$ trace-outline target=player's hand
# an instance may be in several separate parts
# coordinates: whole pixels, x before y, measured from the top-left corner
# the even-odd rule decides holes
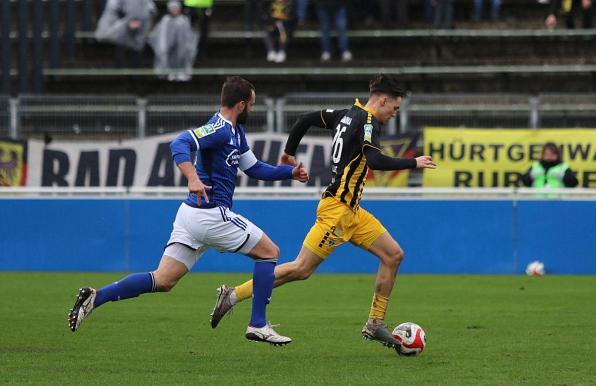
[[[550,28],[551,28],[555,27],[557,23],[557,19],[555,15],[553,14],[552,14],[548,16],[545,21],[545,25]]]
[[[297,166],[297,162],[294,156],[289,155],[284,152],[281,157],[280,162],[281,164],[285,164],[293,166]]]
[[[436,165],[433,161],[431,156],[422,156],[415,158],[416,160],[416,167],[419,168],[427,168],[436,169]]]
[[[203,197],[206,203],[210,203],[209,202],[208,196],[206,191],[211,189],[211,186],[207,186],[202,183],[198,177],[195,179],[189,180],[188,185],[189,192],[195,194],[199,197]]]
[[[586,10],[592,6],[592,0],[582,0],[582,8],[583,6],[584,10]]]
[[[305,168],[304,168],[302,163],[300,163],[292,170],[293,179],[303,183],[307,182],[309,178],[308,173]]]

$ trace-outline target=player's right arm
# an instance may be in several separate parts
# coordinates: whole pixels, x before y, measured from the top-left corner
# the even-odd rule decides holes
[[[199,197],[203,197],[208,204],[209,200],[206,190],[211,189],[203,184],[198,176],[195,168],[191,161],[191,153],[198,151],[198,140],[190,130],[182,133],[170,143],[170,147],[174,161],[188,181],[188,188],[190,193],[194,193]]]
[[[333,110],[329,109],[302,114],[290,129],[290,134],[286,143],[285,149],[280,161],[285,164],[296,165],[295,154],[301,140],[311,126],[331,130],[333,129],[332,125],[333,116],[338,113]]]

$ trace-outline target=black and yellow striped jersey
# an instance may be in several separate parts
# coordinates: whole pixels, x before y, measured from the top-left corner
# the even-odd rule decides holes
[[[358,208],[368,171],[367,161],[364,150],[367,145],[380,150],[380,142],[381,128],[372,111],[356,100],[355,104],[350,109],[338,110],[321,110],[321,118],[327,129],[333,130],[333,136],[331,156],[331,165],[332,179],[330,184],[324,192],[324,196],[331,196],[350,206],[354,211]]]

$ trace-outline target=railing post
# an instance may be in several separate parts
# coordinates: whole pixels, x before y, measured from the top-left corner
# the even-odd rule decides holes
[[[387,126],[387,133],[390,135],[396,135],[397,133],[397,118],[392,118],[388,121]]]
[[[19,102],[18,98],[10,98],[9,101],[9,114],[10,118],[9,137],[13,139],[18,139],[18,131],[19,127],[18,122],[19,122],[18,117],[18,108]]]
[[[50,19],[48,23],[50,43],[50,67],[55,69],[61,67],[61,60],[60,35],[59,26],[61,25],[60,20],[61,15],[60,10],[60,1],[49,1],[50,11]]]
[[[408,108],[411,101],[410,96],[405,96],[402,98],[402,102],[400,106],[400,112],[399,116],[400,120],[400,133],[404,133],[408,131],[409,127],[409,119]]]
[[[29,21],[29,1],[18,1],[18,38],[19,50],[18,48],[19,56],[19,74],[18,72],[19,80],[19,93],[25,93],[29,92],[29,65],[30,61],[29,54],[29,39],[28,35]]]
[[[266,98],[265,99],[265,105],[267,109],[266,116],[266,128],[267,132],[271,133],[275,131],[275,101],[272,97],[268,97]]]
[[[12,54],[10,38],[11,24],[11,17],[10,13],[11,7],[10,0],[0,0],[2,8],[1,12],[2,18],[0,21],[1,29],[1,62],[2,76],[0,89],[0,93],[10,94],[11,86],[11,54]]]
[[[276,101],[276,125],[275,132],[283,132],[283,130],[287,128],[285,128],[285,98],[281,97],[283,98],[278,98]]]
[[[530,97],[529,100],[530,113],[529,118],[529,127],[533,129],[536,129],[540,127],[540,119],[539,112],[540,100],[538,96],[534,96],[536,97]]]
[[[42,35],[43,21],[43,5],[42,0],[34,0],[33,3],[33,54],[32,58],[33,86],[34,93],[43,93],[43,67],[44,63],[43,56],[43,39]]]
[[[138,106],[137,115],[138,120],[137,123],[137,138],[144,138],[146,135],[146,126],[147,120],[146,122],[147,108],[147,99],[143,98],[137,98],[137,108]]]
[[[83,0],[83,13],[81,25],[81,30],[84,31],[90,31],[94,29],[93,26],[92,17],[93,11],[92,9],[93,5],[91,0]]]
[[[76,17],[75,0],[66,0],[66,21],[64,34],[63,38],[65,42],[66,50],[69,59],[73,59],[75,56],[75,48],[76,44],[75,40],[76,22]]]

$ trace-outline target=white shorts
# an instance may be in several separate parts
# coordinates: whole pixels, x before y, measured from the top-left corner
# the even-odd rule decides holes
[[[248,254],[257,244],[263,235],[263,231],[243,216],[239,215],[224,207],[203,208],[194,208],[182,202],[173,224],[173,229],[164,254],[182,262],[190,270],[202,255],[210,248],[214,248],[221,252],[230,252]]]

